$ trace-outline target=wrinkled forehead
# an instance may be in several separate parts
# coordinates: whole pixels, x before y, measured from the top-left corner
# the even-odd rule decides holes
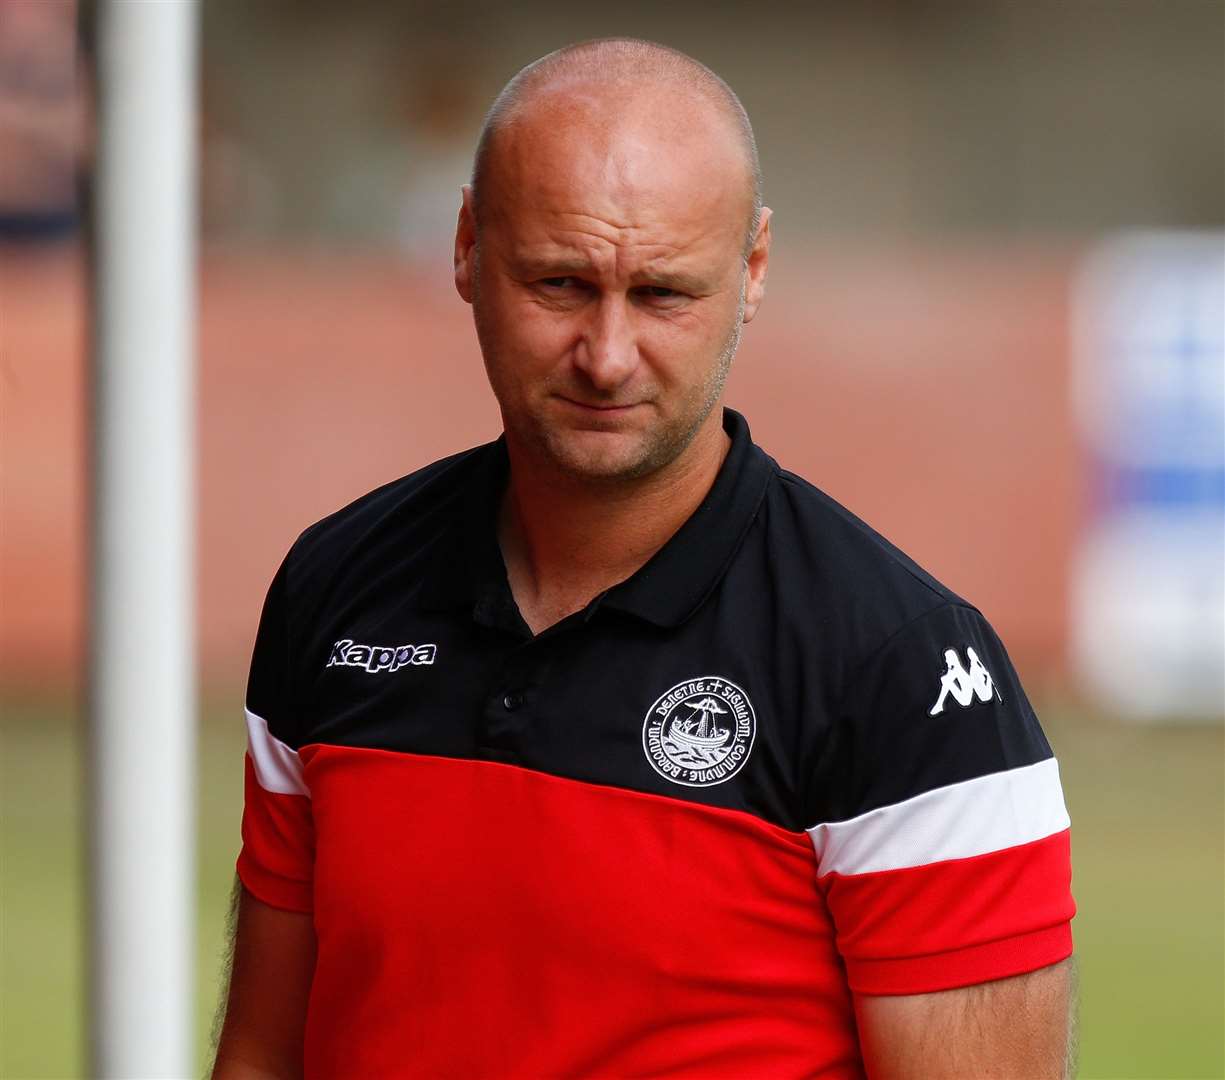
[[[513,231],[545,216],[591,217],[607,224],[721,233],[726,231],[738,244],[752,210],[752,176],[733,126],[719,111],[683,88],[662,87],[611,95],[578,85],[534,97],[502,126],[493,140],[479,211],[485,223]]]

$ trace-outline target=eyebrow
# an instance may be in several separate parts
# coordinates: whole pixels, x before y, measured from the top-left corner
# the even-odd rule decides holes
[[[516,271],[528,277],[547,276],[559,276],[589,272],[593,267],[587,259],[565,256],[521,256],[511,258],[511,264]]]
[[[671,288],[690,294],[701,294],[711,291],[706,278],[677,269],[658,268],[660,269],[648,269],[634,276],[635,283],[654,285]]]
[[[585,258],[562,255],[556,257],[527,255],[511,258],[512,266],[518,274],[528,278],[580,275],[592,272],[592,263]],[[682,292],[697,294],[709,291],[708,283],[699,276],[675,269],[658,268],[643,270],[633,275],[632,282],[636,286],[649,285],[672,288]]]

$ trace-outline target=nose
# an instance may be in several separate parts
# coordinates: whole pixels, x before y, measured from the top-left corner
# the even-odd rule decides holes
[[[627,296],[608,292],[588,308],[588,318],[576,347],[575,366],[585,374],[593,387],[600,391],[611,392],[621,386],[632,373],[638,364],[638,348]]]

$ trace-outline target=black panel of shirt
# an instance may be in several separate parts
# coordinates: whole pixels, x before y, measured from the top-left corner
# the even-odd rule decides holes
[[[247,701],[278,739],[295,748],[318,743],[488,761],[749,813],[792,830],[846,818],[952,783],[1045,759],[1051,753],[999,640],[981,616],[830,497],[784,470],[752,443],[743,417],[724,411],[732,446],[710,493],[678,532],[638,573],[534,638],[515,607],[496,540],[497,511],[508,471],[502,440],[441,461],[372,492],[302,533],[272,582],[257,638]],[[744,765],[723,781],[692,787],[660,774],[644,749],[644,726],[657,699],[675,685],[703,676],[736,684],[751,702],[755,731]],[[995,684],[990,700],[953,701],[933,716],[951,648],[966,664],[971,647]]]

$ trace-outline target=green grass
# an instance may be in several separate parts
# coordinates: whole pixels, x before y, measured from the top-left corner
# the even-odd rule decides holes
[[[1074,889],[1081,913],[1074,924],[1082,981],[1082,1076],[1098,1078],[1225,1078],[1225,804],[1222,781],[1225,768],[1225,740],[1221,729],[1151,730],[1051,717],[1047,724],[1060,759],[1073,827]]]
[[[29,704],[5,707],[0,732],[0,1078],[86,1077],[84,955],[85,885],[83,728],[65,709]],[[199,744],[200,760],[196,1022],[198,1074],[204,1074],[209,1056],[209,1035],[218,996],[225,943],[225,922],[239,838],[245,729],[239,711],[234,724],[215,717],[202,725]]]
[[[1225,735],[1222,729],[1132,729],[1051,709],[1045,723],[1060,760],[1074,826],[1075,888],[1080,909],[1075,928],[1081,975],[1081,1076],[1087,1080],[1225,1078],[1225,806],[1222,783]],[[23,704],[4,708],[0,756],[0,1078],[84,1077],[82,768],[80,726],[63,707]],[[211,709],[201,730],[200,843],[197,1020],[199,1069],[204,1070],[224,942],[224,920],[237,848],[242,789],[243,724],[236,704],[231,711]]]

